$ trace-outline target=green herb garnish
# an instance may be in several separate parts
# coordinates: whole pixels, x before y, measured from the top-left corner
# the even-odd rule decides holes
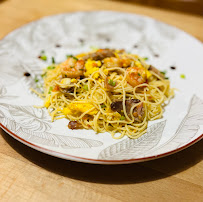
[[[47,72],[46,72],[42,74],[41,75],[42,78],[46,76]]]
[[[159,72],[162,73],[164,75],[168,72],[166,70],[164,71]]]
[[[39,58],[42,60],[47,61],[47,56],[45,55],[41,55]]]
[[[107,105],[103,104],[102,103],[101,108],[105,108],[106,106]]]
[[[36,83],[40,81],[39,80],[36,75],[35,80]]]
[[[182,75],[181,73],[180,78],[185,79],[186,77],[183,73]]]
[[[143,60],[148,60],[148,57],[144,57]]]
[[[55,66],[48,66],[47,69],[50,70],[55,69]]]
[[[41,55],[45,53],[45,51],[43,50],[41,50]]]
[[[56,58],[52,57],[52,64],[55,64],[55,59]]]
[[[66,55],[67,59],[68,58],[72,57],[73,59],[77,60],[79,59],[72,55]]]
[[[78,58],[73,56],[72,58],[76,60],[78,60]]]
[[[114,87],[116,84],[116,82],[111,79],[109,79],[108,82],[108,84]]]
[[[74,56],[72,55],[66,55],[67,58],[72,57]]]
[[[88,90],[88,86],[86,84],[85,86],[84,84],[83,89],[87,91]]]
[[[52,85],[49,89],[48,95],[49,94],[51,94],[51,92],[53,89]]]
[[[83,71],[85,69],[80,69],[78,70]]]
[[[125,116],[121,116],[120,119],[121,120],[125,120]]]
[[[141,76],[140,72],[139,74],[138,72],[138,76]]]

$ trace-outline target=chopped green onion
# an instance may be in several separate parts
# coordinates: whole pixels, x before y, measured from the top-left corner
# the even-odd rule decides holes
[[[46,72],[42,74],[41,77],[45,77],[47,73],[48,72]]]
[[[48,95],[49,94],[51,94],[51,92],[53,89],[52,85],[49,89]]]
[[[83,71],[85,69],[80,69],[78,70]]]
[[[40,59],[46,61],[47,60],[47,56],[46,55],[42,55],[41,54]]]
[[[56,58],[52,57],[52,64],[55,64],[55,59]]]
[[[73,56],[72,58],[76,60],[78,60],[78,58]]]
[[[111,79],[109,79],[108,82],[109,85],[114,86],[116,85],[116,82]]]
[[[121,116],[120,119],[121,120],[125,120],[125,116]]]
[[[39,80],[36,75],[35,80],[36,83],[40,81]]]
[[[47,69],[50,70],[55,69],[55,66],[48,66]]]
[[[66,55],[67,58],[72,57],[74,56],[72,55]]]
[[[138,76],[141,76],[140,72],[139,74],[138,72]]]
[[[166,70],[164,71],[159,72],[162,73],[164,75],[168,72]]]
[[[66,73],[65,75],[64,75],[66,79],[67,77]]]
[[[168,77],[163,78],[168,80],[170,78]]]
[[[102,103],[101,108],[105,108],[106,106],[107,105],[103,104]]]
[[[148,57],[144,57],[143,60],[148,60]]]
[[[41,50],[41,55],[45,53],[45,51],[43,50]]]
[[[67,59],[68,58],[72,57],[73,59],[77,60],[79,59],[72,55],[66,55]]]
[[[88,86],[86,84],[85,86],[84,84],[83,89],[87,91],[88,90]]]
[[[182,75],[181,73],[180,78],[185,79],[186,77],[183,73]]]

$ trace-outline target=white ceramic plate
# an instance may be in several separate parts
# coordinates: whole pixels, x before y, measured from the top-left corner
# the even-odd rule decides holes
[[[1,127],[12,136],[21,142],[39,151],[58,157],[71,160],[91,163],[104,164],[118,164],[138,162],[153,159],[171,154],[189,146],[196,142],[202,138],[203,120],[203,71],[202,67],[203,61],[203,44],[191,36],[175,28],[147,17],[123,13],[104,11],[96,11],[94,12],[82,12],[63,14],[44,18],[38,21],[33,22],[14,31],[4,38],[0,43],[0,119]],[[96,134],[91,130],[72,130],[68,129],[68,119],[63,119],[52,123],[46,109],[36,109],[32,105],[41,105],[42,101],[28,89],[31,87],[37,88],[36,84],[34,80],[36,76],[40,77],[41,69],[47,66],[51,63],[51,57],[54,56],[57,62],[64,61],[67,54],[74,54],[90,50],[90,46],[116,48],[123,48],[130,52],[136,53],[149,58],[148,62],[162,70],[167,70],[167,76],[170,78],[172,87],[179,89],[176,93],[175,97],[166,108],[163,118],[149,123],[148,132],[139,138],[134,140],[126,137],[120,140],[114,140],[109,133]],[[48,57],[47,63],[37,58],[43,49]],[[31,73],[30,77],[23,76],[25,72]],[[180,74],[184,74],[187,78],[181,79]],[[176,70],[170,69],[170,66],[176,66]]]

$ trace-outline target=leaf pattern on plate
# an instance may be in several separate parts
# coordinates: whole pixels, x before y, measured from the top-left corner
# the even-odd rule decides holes
[[[166,122],[167,121],[163,121],[158,123],[154,124],[148,128],[146,133],[137,139],[132,139],[128,138],[110,146],[99,153],[98,159],[113,160],[121,160],[135,158],[152,148],[156,146],[159,142],[165,126]]]
[[[200,125],[203,125],[203,101],[199,98],[197,96],[193,96],[189,106],[188,112],[178,128],[174,136],[164,144],[154,150],[155,151],[151,150],[149,154],[151,155],[153,152],[153,156],[155,154],[166,152],[171,150],[171,148],[176,149],[188,143],[196,134],[200,128],[199,124]]]
[[[15,121],[12,120],[6,117],[7,116],[3,113],[4,112],[0,110],[0,123],[5,126],[7,127],[12,131],[16,131],[18,128],[16,125]]]
[[[18,132],[19,135],[24,138],[30,141],[31,142],[40,144],[48,146],[57,147],[61,147],[65,149],[76,148],[85,148],[98,147],[102,145],[103,143],[100,141],[90,139],[82,138],[67,136],[57,135],[52,133],[44,132],[36,132],[21,128]]]
[[[17,97],[18,96],[8,95],[7,94],[7,90],[5,86],[0,82],[0,98],[9,99],[13,99]]]
[[[52,133],[46,132],[38,132],[32,131],[26,128],[23,128],[20,124],[13,120],[4,116],[6,115],[0,110],[0,122],[10,130],[13,132],[17,133],[20,137],[33,143],[49,146],[56,147],[61,147],[65,149],[84,148],[100,147],[103,143],[101,141],[83,138],[79,138],[75,137],[58,135]]]
[[[48,110],[35,108],[31,106],[19,106],[3,104],[1,103],[2,106],[7,107],[11,115],[16,122],[22,127],[30,130],[35,131],[43,132],[48,130],[51,128],[50,121],[51,123],[50,117],[47,111]]]
[[[6,88],[5,87],[5,86],[0,83],[0,97],[6,96],[5,95],[7,92]]]

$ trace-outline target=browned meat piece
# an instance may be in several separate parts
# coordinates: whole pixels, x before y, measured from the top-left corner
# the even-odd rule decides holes
[[[164,75],[156,68],[154,66],[150,65],[149,69],[147,70],[152,71],[158,75],[162,78],[164,79]]]
[[[111,57],[115,57],[114,50],[108,49],[98,49],[100,50],[95,51],[97,52],[91,53],[83,57],[82,59],[85,60],[89,59],[94,60],[103,60],[104,58]]]
[[[73,130],[74,129],[81,129],[82,127],[82,126],[79,122],[75,121],[70,121],[68,125],[68,128]]]
[[[136,121],[141,121],[143,118],[144,114],[144,110],[143,103],[140,103],[138,106],[133,109],[133,116],[134,116]],[[118,113],[122,113],[123,109],[123,101],[121,100],[116,101],[111,103],[111,108],[113,111],[117,111]],[[128,115],[130,115],[130,111],[132,107],[136,104],[140,102],[140,100],[136,99],[129,99],[131,100],[127,100],[125,101],[126,111]]]

